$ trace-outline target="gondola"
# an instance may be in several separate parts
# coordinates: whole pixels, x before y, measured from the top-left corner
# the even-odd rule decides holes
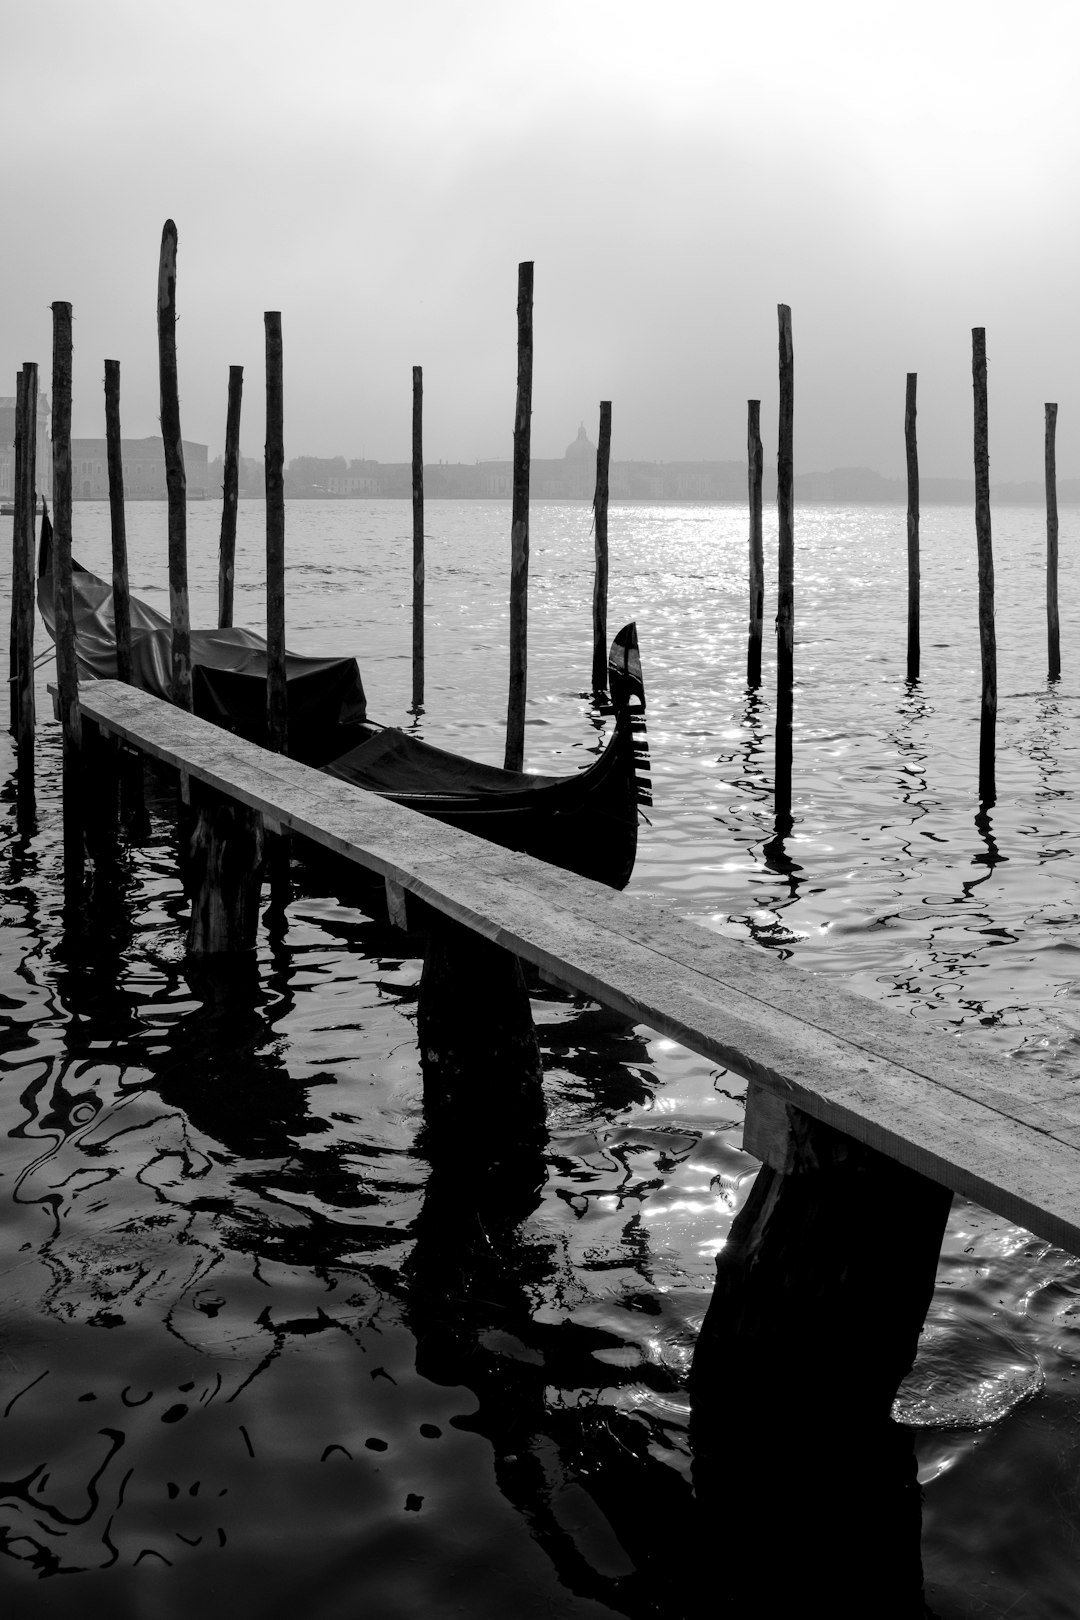
[[[289,754],[336,777],[507,848],[517,850],[621,890],[629,880],[636,855],[639,806],[651,804],[644,711],[645,701],[635,625],[629,624],[616,635],[609,654],[609,693],[615,724],[605,748],[587,767],[565,777],[508,771],[437,748],[396,727],[370,721],[357,660],[286,654]],[[232,628],[191,631],[193,706],[198,715],[266,747],[266,639],[246,630]],[[73,562],[73,604],[79,676],[81,680],[117,677],[111,585]],[[148,605],[131,598],[133,682],[160,698],[171,698],[171,628],[168,620]],[[38,573],[38,604],[49,633],[55,635],[51,525],[43,514]]]

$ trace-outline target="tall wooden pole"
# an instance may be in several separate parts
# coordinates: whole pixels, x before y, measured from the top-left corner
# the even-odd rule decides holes
[[[517,315],[518,323],[518,359],[514,443],[511,549],[510,630],[510,668],[505,767],[519,772],[523,768],[527,664],[527,601],[529,549],[529,497],[533,336],[533,262],[519,263]]]
[[[219,628],[227,628],[233,625],[235,558],[239,480],[239,439],[244,367],[234,364],[229,371],[227,417],[223,472],[223,501],[219,548],[218,621]]]
[[[984,807],[993,803],[996,796],[995,769],[995,751],[997,695],[996,642],[994,598],[994,569],[992,549],[989,479],[987,379],[985,329],[976,327],[972,332],[972,358],[974,409],[975,514],[979,581],[979,621],[982,685],[980,724],[979,795]]]
[[[920,609],[919,476],[916,422],[917,412],[916,407],[917,373],[908,373],[906,380],[906,394],[904,424],[907,476],[908,626],[907,649],[907,683],[913,683],[919,680],[921,651],[920,636]]]
[[[593,601],[593,638],[592,685],[594,693],[603,693],[607,687],[608,630],[607,625],[608,583],[608,520],[611,420],[611,403],[603,400],[600,404],[600,415],[594,507],[595,563]]]
[[[424,604],[425,578],[424,537],[423,432],[423,392],[422,367],[414,366],[412,370],[412,483],[413,551],[412,640],[412,707],[414,714],[422,709],[424,698]]]
[[[761,676],[764,601],[763,504],[763,450],[760,432],[760,400],[748,400],[747,435],[749,524],[749,618],[747,664],[747,685],[753,688],[760,686]]]
[[[1047,548],[1047,574],[1046,589],[1048,644],[1048,677],[1051,681],[1058,680],[1061,674],[1059,609],[1058,600],[1058,519],[1056,473],[1056,424],[1058,407],[1056,403],[1045,403],[1045,480]]]
[[[12,599],[14,638],[14,682],[10,690],[13,727],[17,741],[17,768],[20,811],[30,809],[33,798],[35,711],[33,653],[34,623],[34,559],[36,440],[38,385],[37,364],[25,363],[17,378]]]
[[[168,544],[170,611],[172,635],[172,698],[177,705],[190,711],[192,707],[192,678],[186,540],[186,480],[180,423],[175,330],[177,231],[173,220],[167,220],[163,229],[159,262],[157,306],[161,423],[168,503]]]
[[[280,312],[266,312],[264,316],[266,367],[266,428],[265,451],[267,639],[267,715],[270,749],[286,754],[288,748],[285,658],[285,548],[283,409],[283,356]]]
[[[53,512],[54,545],[53,570],[58,695],[63,744],[63,829],[65,888],[70,899],[80,888],[83,868],[83,847],[80,782],[81,729],[72,587],[71,532],[72,508],[71,438],[72,363],[72,307],[69,302],[52,303],[53,325],[52,397]]]
[[[113,602],[118,680],[131,684],[132,679],[131,622],[120,418],[120,366],[118,361],[106,359],[104,385],[111,533]]]
[[[775,767],[775,811],[778,835],[790,829],[793,732],[794,554],[793,497],[793,451],[794,375],[791,312],[789,306],[778,305],[779,348],[779,432],[777,474],[777,492],[779,537],[777,631],[777,677]]]
[[[17,702],[19,667],[19,639],[18,618],[20,575],[22,564],[19,497],[24,424],[26,379],[22,368],[16,376],[16,417],[14,451],[14,514],[12,552],[12,588],[10,621],[8,694],[9,702],[9,733],[18,737],[18,707]]]

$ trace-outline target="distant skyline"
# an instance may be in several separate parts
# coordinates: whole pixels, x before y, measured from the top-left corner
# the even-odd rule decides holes
[[[731,459],[744,454],[746,398],[761,398],[766,453],[775,453],[777,302],[792,305],[796,364],[796,469],[863,466],[900,476],[905,373],[918,372],[921,467],[927,476],[964,477],[971,465],[970,328],[988,330],[991,476],[1024,481],[1041,476],[1044,401],[1059,403],[1058,460],[1063,475],[1080,470],[1080,328],[1075,307],[1080,219],[1071,200],[1080,151],[1073,82],[1080,16],[1066,0],[1045,0],[1033,23],[999,0],[777,2],[758,11],[724,0],[674,0],[660,12],[638,0],[549,0],[542,22],[491,0],[407,0],[391,10],[350,1],[191,0],[176,17],[133,0],[40,0],[5,19],[6,125],[18,135],[2,183],[7,237],[0,269],[0,394],[13,393],[17,366],[36,358],[48,387],[52,300],[70,300],[75,313],[75,434],[101,434],[103,359],[121,361],[123,432],[135,438],[157,430],[156,265],[163,220],[177,220],[181,419],[185,436],[221,449],[229,364],[245,365],[244,453],[262,453],[263,310],[283,312],[287,455],[408,456],[411,366],[425,368],[425,459],[459,461],[511,454],[517,263],[537,266],[533,453],[557,457],[582,418],[594,437],[599,400],[613,401],[613,455],[623,460]]]

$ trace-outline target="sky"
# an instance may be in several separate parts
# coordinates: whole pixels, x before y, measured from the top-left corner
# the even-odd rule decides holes
[[[1080,115],[1075,90],[1080,10],[1071,0],[1044,0],[1032,11],[998,0],[774,0],[758,7],[728,0],[549,0],[531,9],[496,0],[193,0],[172,6],[135,0],[37,0],[5,14],[3,213],[6,239],[0,267],[0,393],[13,393],[19,364],[36,359],[49,391],[52,301],[74,305],[74,433],[104,435],[103,359],[120,360],[124,435],[158,432],[156,281],[162,224],[178,224],[178,341],[183,435],[222,450],[229,365],[245,366],[243,453],[261,456],[264,433],[264,310],[282,311],[287,454],[408,459],[413,365],[424,367],[426,461],[509,458],[514,420],[517,264],[535,262],[534,456],[560,456],[582,421],[595,442],[600,400],[612,400],[614,459],[736,459],[745,456],[746,399],[760,398],[767,460],[776,450],[777,304],[791,305],[795,356],[795,470],[864,465],[902,475],[905,374],[917,372],[922,474],[971,476],[971,328],[987,328],[991,474],[996,481],[1042,477],[1044,401],[1058,402],[1058,471],[1080,475]]]

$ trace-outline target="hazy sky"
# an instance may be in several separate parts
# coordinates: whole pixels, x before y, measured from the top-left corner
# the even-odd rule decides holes
[[[970,328],[988,328],[992,477],[1041,477],[1044,400],[1059,401],[1059,469],[1080,474],[1078,9],[1074,0],[1044,0],[1031,11],[996,0],[737,0],[549,0],[531,9],[500,0],[185,0],[39,0],[5,9],[1,393],[13,393],[18,364],[36,358],[49,385],[52,300],[75,306],[75,433],[103,434],[102,360],[121,360],[124,434],[157,432],[156,267],[163,220],[177,220],[181,416],[186,437],[222,447],[229,364],[245,365],[244,453],[262,453],[264,309],[283,311],[287,453],[408,458],[411,366],[424,366],[426,460],[510,456],[513,423],[517,262],[536,261],[533,454],[560,455],[583,418],[594,440],[600,399],[612,399],[616,458],[742,457],[747,397],[761,397],[767,457],[776,455],[776,303],[791,304],[796,348],[796,470],[863,464],[900,474],[905,372],[918,371],[922,471],[967,474],[971,459]]]

